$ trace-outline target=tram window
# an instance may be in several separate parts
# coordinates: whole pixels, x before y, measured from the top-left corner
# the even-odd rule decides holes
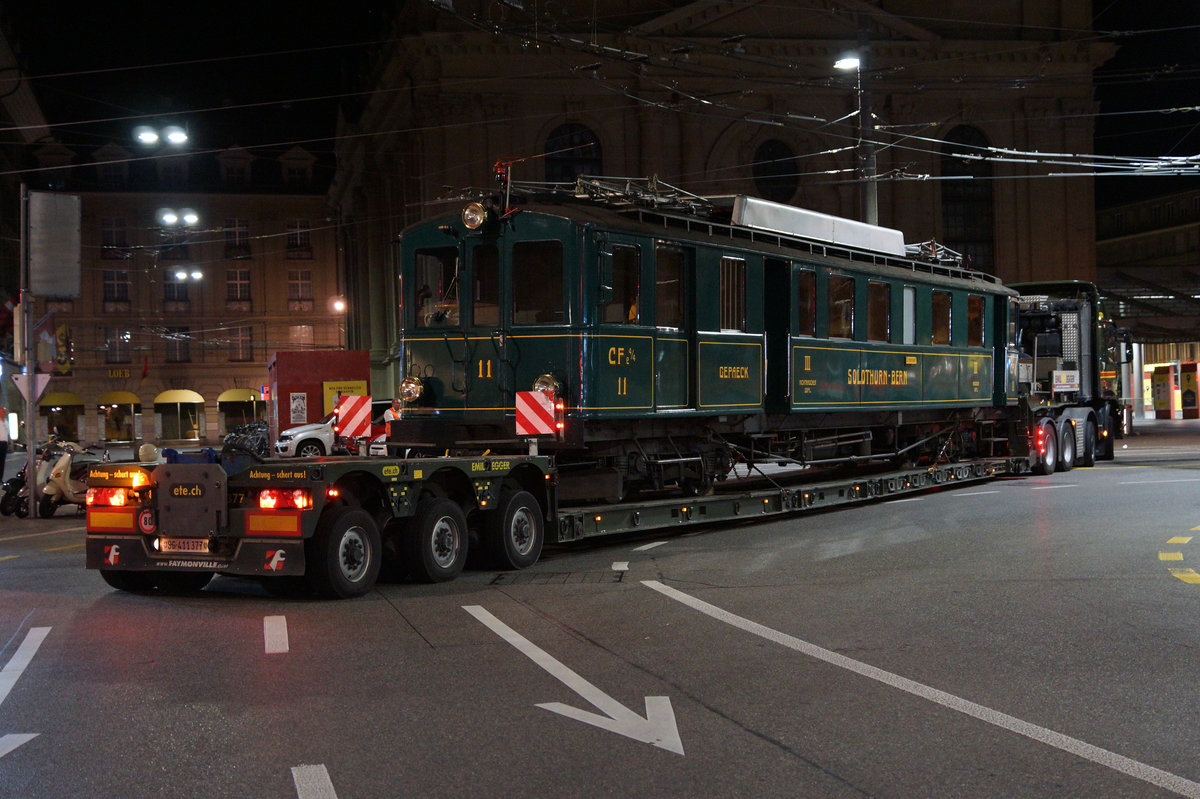
[[[604,306],[603,319],[604,323],[637,324],[640,318],[640,271],[641,261],[639,248],[627,245],[613,245],[611,256],[611,297]]]
[[[851,277],[835,275],[830,275],[828,283],[828,300],[829,324],[828,337],[833,338],[854,338],[854,330],[855,279]]]
[[[478,326],[496,326],[500,325],[499,312],[499,256],[497,247],[493,244],[479,244],[472,249],[471,263],[472,285],[472,322]]]
[[[967,346],[983,346],[985,342],[984,305],[984,297],[976,295],[969,295],[967,302]]]
[[[720,326],[722,330],[735,331],[746,331],[746,325],[746,265],[745,260],[723,257],[720,264]]]
[[[881,341],[886,342],[890,340],[890,286],[885,283],[870,281],[868,285],[868,303],[867,314],[868,330],[867,337],[869,341]]]
[[[796,306],[798,315],[797,324],[797,334],[802,335],[814,336],[815,328],[815,310],[816,306],[815,289],[815,273],[806,269],[794,273],[797,287],[797,299]]]
[[[515,325],[534,324],[562,324],[565,318],[563,306],[563,250],[561,242],[556,241],[519,242],[513,246],[513,321]]]
[[[949,292],[934,290],[932,294],[932,322],[931,326],[932,336],[931,343],[935,345],[949,345],[951,341],[951,296]]]
[[[682,328],[684,324],[684,255],[683,251],[659,247],[656,252],[656,271],[655,282],[656,292],[655,311],[656,315],[655,324],[660,327]]]
[[[911,286],[904,286],[903,291],[903,344],[912,345],[916,343],[916,288]]]
[[[458,249],[454,247],[418,250],[414,257],[415,308],[415,327],[440,327],[458,324],[459,318],[458,293]]]

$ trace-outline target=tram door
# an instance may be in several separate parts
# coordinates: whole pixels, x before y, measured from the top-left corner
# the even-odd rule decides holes
[[[654,277],[653,281],[655,341],[655,407],[659,410],[693,408],[696,394],[692,388],[695,377],[693,357],[696,348],[694,314],[695,303],[693,297],[694,254],[693,250],[659,242],[654,255]]]
[[[507,363],[507,330],[512,326],[509,310],[510,301],[502,290],[501,268],[499,249],[495,241],[483,241],[470,244],[469,261],[469,296],[466,304],[465,347],[469,354],[465,369],[465,382],[467,386],[467,407],[475,409],[498,409],[512,403],[505,401],[506,395],[511,396],[512,375]]]
[[[650,321],[653,310],[651,304],[653,295],[649,290],[651,244],[648,240],[614,234],[606,234],[599,248],[595,312],[594,339],[589,348],[592,367],[583,378],[592,382],[591,391],[587,393],[589,412],[599,416],[648,413],[653,410],[655,391],[654,331]]]

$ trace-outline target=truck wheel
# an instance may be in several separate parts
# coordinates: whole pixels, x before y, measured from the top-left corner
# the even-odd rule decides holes
[[[1041,423],[1041,428],[1043,436],[1044,455],[1035,463],[1032,470],[1035,474],[1050,475],[1054,473],[1058,458],[1057,439],[1053,423]]]
[[[488,513],[485,523],[485,538],[493,560],[501,569],[522,569],[533,565],[540,556],[544,539],[544,527],[540,507],[530,492],[521,490],[504,496],[499,509]]]
[[[199,592],[209,583],[214,575],[212,571],[199,571],[195,572],[173,572],[141,573],[152,578],[152,582],[161,592],[169,594],[187,594]]]
[[[1060,456],[1058,470],[1062,472],[1067,472],[1071,470],[1075,464],[1076,452],[1076,433],[1074,425],[1068,423],[1063,429],[1063,434],[1059,440],[1060,446],[1059,445]]]
[[[296,456],[301,458],[320,457],[326,454],[321,442],[313,440],[306,440],[297,447]]]
[[[1083,451],[1078,464],[1083,467],[1094,467],[1096,460],[1097,434],[1095,421],[1090,418],[1085,423]]]
[[[154,586],[154,573],[109,570],[101,569],[100,574],[103,580],[111,587],[117,590],[133,593],[142,594],[150,592]]]
[[[308,565],[306,576],[314,591],[330,598],[350,598],[364,595],[375,585],[381,562],[381,541],[378,527],[371,515],[364,510],[342,506],[331,510],[318,522],[316,535],[308,542],[306,554]]]
[[[417,578],[427,582],[445,582],[453,579],[461,573],[465,565],[468,548],[468,530],[463,510],[451,499],[432,499],[423,501],[418,507],[408,535],[409,557]]]

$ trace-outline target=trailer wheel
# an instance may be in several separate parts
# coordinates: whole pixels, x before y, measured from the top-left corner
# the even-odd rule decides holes
[[[149,572],[133,572],[101,569],[100,574],[103,580],[111,587],[117,590],[133,593],[142,594],[150,592],[154,587],[154,575]]]
[[[1083,467],[1095,467],[1096,459],[1097,435],[1095,419],[1089,418],[1085,424],[1083,450],[1078,464]]]
[[[501,569],[522,569],[533,565],[540,556],[544,539],[544,527],[540,508],[535,498],[528,492],[522,490],[503,496],[500,508],[489,513],[485,522],[485,539],[493,559]]]
[[[1059,449],[1060,455],[1058,467],[1058,471],[1065,472],[1069,471],[1074,467],[1076,458],[1076,431],[1074,425],[1067,423],[1063,429],[1063,434],[1059,442]]]
[[[306,577],[313,590],[322,595],[333,598],[350,598],[364,595],[374,586],[380,569],[381,559],[381,543],[379,529],[371,515],[364,510],[348,507],[338,507],[327,512],[318,523],[316,533],[308,543],[306,554],[308,563]]]
[[[464,513],[453,499],[426,499],[419,505],[408,534],[409,557],[417,578],[427,582],[445,582],[453,579],[461,573],[466,563],[468,547],[468,529]]]
[[[215,573],[210,571],[199,571],[195,572],[169,572],[145,573],[159,591],[169,594],[186,594],[199,592],[210,582]]]
[[[1054,473],[1058,458],[1057,439],[1053,422],[1043,422],[1039,425],[1042,432],[1043,445],[1044,453],[1033,466],[1032,470],[1035,474],[1050,475]]]

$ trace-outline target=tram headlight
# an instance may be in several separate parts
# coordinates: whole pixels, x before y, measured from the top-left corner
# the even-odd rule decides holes
[[[488,211],[482,203],[478,202],[471,202],[462,210],[462,220],[465,227],[472,231],[477,230],[483,226],[488,219]]]
[[[541,375],[534,380],[532,386],[533,391],[549,392],[556,397],[561,396],[562,385],[556,377],[548,373]]]
[[[411,403],[419,399],[423,392],[423,385],[420,379],[410,376],[403,378],[399,386],[399,395],[402,400],[407,403]]]

